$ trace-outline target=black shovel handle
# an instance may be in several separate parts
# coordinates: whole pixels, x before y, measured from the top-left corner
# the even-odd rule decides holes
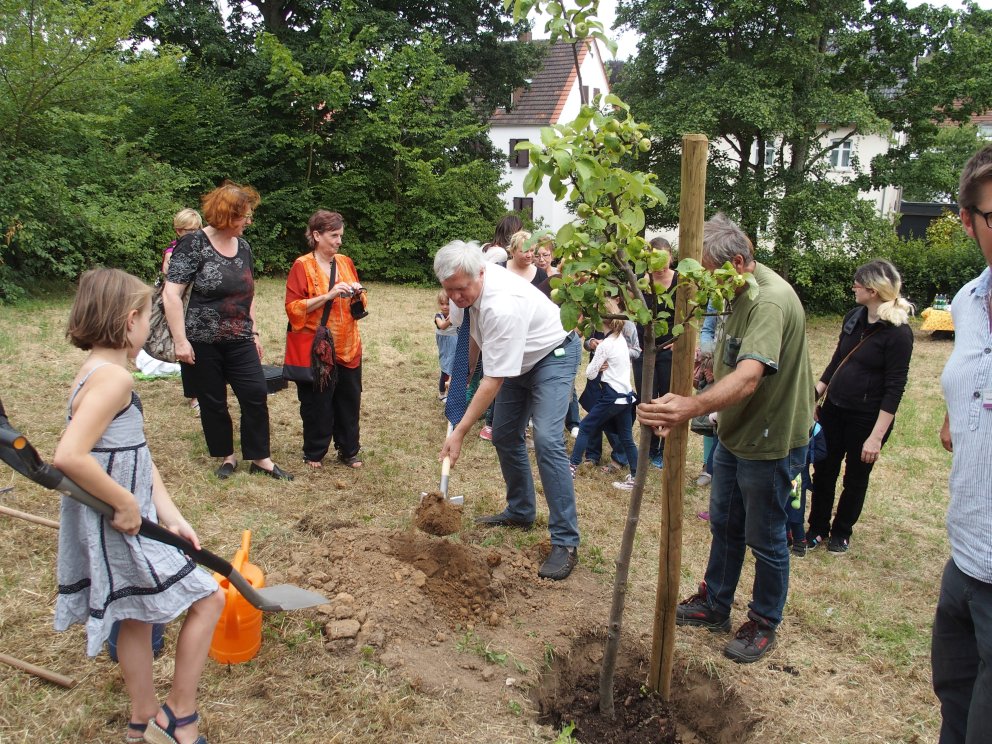
[[[88,493],[51,464],[44,462],[28,440],[11,426],[0,401],[0,458],[18,472],[43,487],[60,492],[93,509],[109,519],[113,519],[115,513],[112,506]],[[192,558],[196,562],[230,579],[234,570],[232,564],[208,550],[196,548],[191,542],[143,516],[139,534],[177,548]]]

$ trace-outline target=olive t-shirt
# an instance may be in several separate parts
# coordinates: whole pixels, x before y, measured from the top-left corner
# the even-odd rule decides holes
[[[751,359],[762,362],[766,372],[752,395],[720,411],[718,415],[718,435],[720,442],[736,456],[743,459],[770,460],[785,457],[791,449],[807,444],[813,420],[814,385],[807,347],[804,309],[792,287],[768,267],[756,262],[753,274],[757,284],[757,295],[752,299],[746,290],[735,298],[718,339],[714,362],[714,374],[718,380],[732,372],[740,360]]]

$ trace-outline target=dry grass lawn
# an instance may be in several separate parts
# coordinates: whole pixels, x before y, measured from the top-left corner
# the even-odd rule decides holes
[[[417,576],[377,549],[408,529],[419,492],[436,489],[445,423],[436,395],[437,362],[432,323],[435,289],[371,285],[369,289],[371,315],[361,323],[365,347],[362,439],[366,468],[355,472],[329,462],[319,474],[302,471],[298,406],[292,387],[269,398],[274,460],[298,476],[291,486],[240,473],[226,483],[214,479],[197,418],[185,407],[178,380],[139,382],[151,451],[174,497],[211,550],[231,558],[244,528],[254,529],[252,559],[271,577],[304,581],[313,561],[339,559],[338,587],[381,618],[377,639],[357,647],[326,642],[317,611],[266,616],[262,652],[253,663],[230,667],[208,663],[200,700],[211,742],[554,742],[558,732],[537,722],[536,690],[545,671],[582,636],[601,632],[627,498],[610,487],[611,476],[588,472],[576,482],[583,542],[580,567],[569,582],[546,588],[531,569],[547,525],[527,534],[470,530],[451,544],[475,551],[499,551],[514,567],[495,598],[492,624],[444,615],[406,585]],[[943,525],[949,457],[936,439],[943,412],[938,377],[952,345],[918,333],[909,386],[891,438],[873,475],[866,511],[843,558],[817,552],[793,561],[792,583],[778,647],[766,662],[744,667],[732,664],[719,653],[725,638],[694,629],[677,629],[676,688],[697,688],[680,703],[688,728],[710,716],[743,723],[743,740],[846,743],[935,741],[940,714],[929,684],[929,635],[942,567],[948,553]],[[57,635],[52,629],[56,531],[0,515],[0,651],[74,677],[80,684],[69,691],[0,664],[0,742],[121,742],[128,708],[118,670],[106,656],[86,659],[81,628]],[[49,457],[62,429],[69,384],[84,355],[62,339],[70,298],[56,296],[0,310],[0,394],[12,421]],[[660,477],[651,471],[631,574],[624,630],[637,648],[649,641],[657,573]],[[451,493],[465,495],[467,517],[497,509],[504,495],[492,446],[472,436],[452,476]],[[701,579],[709,544],[708,526],[694,515],[707,507],[707,490],[694,486],[702,440],[690,438],[682,575],[685,594]],[[281,364],[284,322],[281,281],[266,279],[259,286],[260,324],[268,363]],[[0,466],[2,504],[57,520],[58,498]],[[818,319],[809,323],[814,373],[822,371],[839,333],[839,319]],[[735,624],[742,620],[753,574],[749,557],[734,612]],[[173,659],[168,652],[155,663],[163,695]],[[518,594],[530,601],[528,614],[515,610]],[[717,736],[686,740],[729,741]]]

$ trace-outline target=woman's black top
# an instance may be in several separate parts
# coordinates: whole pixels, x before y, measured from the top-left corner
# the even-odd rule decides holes
[[[895,415],[905,389],[913,347],[913,334],[908,324],[896,326],[882,320],[869,324],[867,308],[858,305],[845,316],[837,347],[830,362],[821,377],[821,381],[828,384],[827,398],[838,407],[866,411],[884,410]],[[856,351],[840,366],[843,361],[856,346]],[[858,347],[863,338],[865,343]]]
[[[217,252],[202,229],[181,237],[173,252],[167,276],[168,281],[183,285],[193,283],[185,319],[186,332],[188,340],[203,343],[220,343],[253,339],[253,327],[250,312],[254,294],[253,256],[248,242],[238,237],[237,254],[230,259]]]

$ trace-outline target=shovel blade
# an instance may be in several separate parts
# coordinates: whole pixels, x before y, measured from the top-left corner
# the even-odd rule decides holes
[[[319,594],[290,584],[282,584],[258,589],[253,592],[256,596],[249,599],[253,605],[265,612],[289,611],[308,608],[329,603],[330,600]]]

